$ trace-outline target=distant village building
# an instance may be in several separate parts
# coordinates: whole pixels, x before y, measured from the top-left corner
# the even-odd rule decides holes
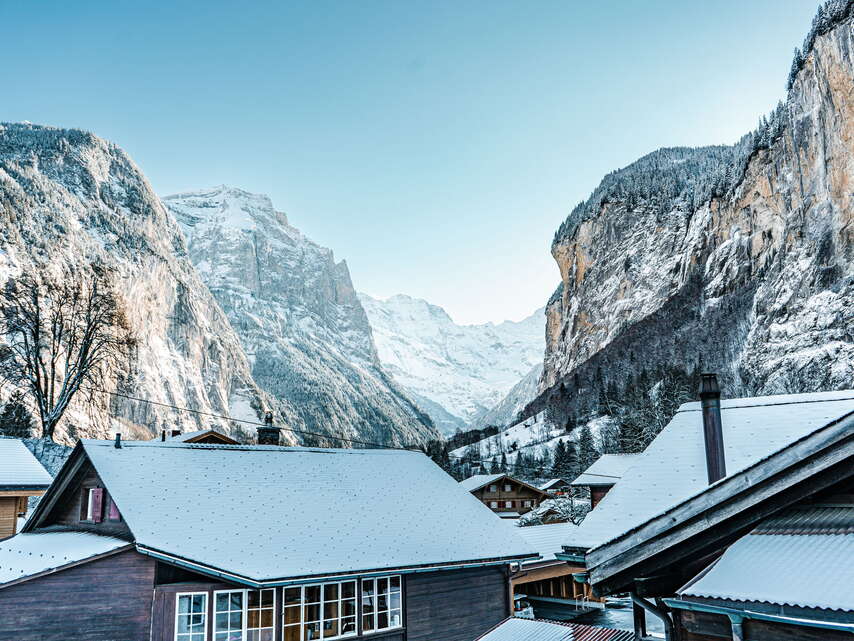
[[[52,481],[50,475],[21,441],[13,438],[0,438],[0,539],[12,536],[17,532],[19,520],[26,516],[29,497],[42,496]]]
[[[397,450],[344,450],[266,446],[217,447],[172,441],[80,441],[20,534],[0,543],[0,639],[86,641],[299,641],[363,637],[387,641],[470,641],[512,614],[510,568],[537,555],[508,525],[490,515],[424,454]]]
[[[183,433],[179,430],[174,430],[170,436],[165,436],[160,440],[166,440],[174,442],[206,444],[217,444],[236,445],[240,442],[224,434],[213,429],[206,429],[192,432]]]
[[[854,628],[854,391],[832,392],[721,400],[715,378],[704,375],[700,402],[686,404],[612,489],[608,499],[590,513],[557,556],[572,563],[583,559],[596,595],[631,594],[635,604],[636,635],[643,638],[647,616],[661,618],[670,639],[685,641],[757,641],[851,639]]]
[[[505,474],[473,475],[459,483],[464,488],[471,493],[483,503],[503,518],[517,518],[535,508],[544,500],[548,498],[548,494],[534,486]]]
[[[572,486],[568,481],[560,478],[552,479],[539,486],[539,489],[547,493],[552,496],[563,496],[568,493]]]
[[[604,454],[584,472],[571,482],[572,487],[589,489],[591,501],[591,508],[595,508],[602,499],[619,480],[626,471],[641,455],[637,454]]]

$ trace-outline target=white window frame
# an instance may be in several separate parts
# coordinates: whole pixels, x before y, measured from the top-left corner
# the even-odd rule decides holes
[[[504,486],[504,491],[507,492],[511,492],[512,490],[512,485],[507,483],[505,483]]]
[[[492,493],[497,492],[497,485],[495,484],[490,484],[489,487],[488,491]]]
[[[204,610],[203,615],[204,627],[203,638],[207,639],[208,635],[209,613],[210,607],[208,591],[197,591],[193,592],[180,592],[175,594],[175,606],[174,633],[173,637],[174,641],[182,641],[186,638],[192,639],[193,633],[180,633],[181,638],[179,639],[178,625],[179,613],[179,604],[181,596],[204,596]],[[196,614],[192,612],[192,599],[191,601],[191,610],[189,615]]]
[[[532,501],[530,500],[525,500],[523,504],[524,507],[532,507]]]
[[[488,506],[492,509],[497,509],[498,507],[498,502],[496,501],[490,501],[490,506]]]
[[[508,509],[513,507],[513,501],[508,500],[504,502],[505,504],[505,509]]]
[[[360,591],[359,604],[358,626],[363,636],[381,633],[393,630],[403,629],[404,625],[404,583],[402,575],[388,575],[376,577],[366,578],[361,579],[358,586]],[[399,587],[400,603],[399,607],[400,613],[400,624],[382,628],[378,628],[379,611],[377,607],[378,603],[377,582],[384,579],[388,580],[389,586],[391,586],[391,579],[398,579]],[[373,583],[373,593],[375,600],[375,605],[373,609],[374,628],[366,632],[363,628],[364,607],[362,603],[363,596],[362,592],[363,590],[362,585],[366,583]],[[390,600],[389,601],[387,612],[390,616],[392,610]],[[389,596],[392,594],[391,587],[389,587]],[[392,620],[389,615],[389,622]]]
[[[97,488],[91,487],[86,489],[87,495],[87,503],[86,516],[85,521],[90,522],[94,522],[95,517],[94,508],[93,494]]]
[[[305,612],[306,606],[306,588],[319,587],[321,598],[319,604],[320,641],[329,641],[357,637],[360,632],[360,582],[356,579],[325,582],[287,586],[283,586],[283,598],[281,613],[282,639],[287,628],[299,627],[300,631],[300,637],[301,641],[307,641],[305,634],[307,621]],[[355,628],[353,632],[334,636],[324,636],[323,632],[325,597],[325,586],[332,585],[338,585],[338,615],[339,629],[344,618],[341,604],[343,600],[351,600],[342,598],[342,584],[354,583],[354,595],[352,599],[355,605],[355,614],[354,618]],[[300,617],[299,623],[285,624],[285,613],[288,606],[284,599],[284,590],[300,588],[300,603],[299,607]]]
[[[249,615],[248,596],[249,592],[259,592],[259,603],[263,603],[261,592],[268,590],[273,592],[273,623],[272,628],[274,641],[276,638],[276,628],[275,623],[277,618],[275,615],[277,603],[276,588],[242,589],[231,589],[217,590],[213,591],[212,614],[212,633],[211,638],[216,641],[216,636],[218,632],[225,632],[217,630],[216,619],[217,611],[217,595],[224,594],[242,593],[242,622],[241,637],[243,641],[247,640],[249,629]],[[264,628],[252,628],[253,632]],[[266,609],[262,607],[258,610]]]

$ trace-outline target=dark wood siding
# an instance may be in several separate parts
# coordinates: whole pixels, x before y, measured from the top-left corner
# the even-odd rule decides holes
[[[0,590],[0,641],[148,641],[154,580],[154,561],[134,551],[127,551],[4,588]]]
[[[509,615],[509,596],[508,579],[503,566],[405,575],[406,641],[471,641]]]
[[[591,502],[591,509],[596,507],[599,502],[601,501],[611,488],[611,486],[594,486],[590,488]]]
[[[0,539],[15,535],[18,510],[18,497],[4,497],[0,496]]]
[[[102,506],[102,520],[98,523],[81,521],[80,517],[83,504],[83,493],[86,488],[97,487],[104,488],[103,482],[91,464],[87,459],[71,481],[39,529],[48,529],[58,526],[77,530],[94,532],[103,535],[119,537],[130,541],[132,537],[129,529],[121,516],[119,521],[109,520],[109,514],[111,497],[106,487],[104,492]]]

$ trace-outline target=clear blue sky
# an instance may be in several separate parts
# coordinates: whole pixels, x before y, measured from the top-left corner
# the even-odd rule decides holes
[[[16,2],[0,0],[3,29],[0,119],[88,129],[125,147],[162,195],[224,183],[267,194],[298,228],[348,261],[356,288],[381,297],[403,292],[444,306],[459,323],[521,318],[545,303],[560,278],[549,252],[553,232],[574,204],[588,195],[604,174],[662,146],[731,143],[782,97],[793,48],[802,41],[818,4],[817,0],[588,1],[321,2]]]

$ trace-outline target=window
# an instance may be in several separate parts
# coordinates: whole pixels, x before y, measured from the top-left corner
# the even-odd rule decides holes
[[[497,485],[493,484],[491,484],[488,491],[491,492],[496,492],[497,490]]]
[[[357,635],[356,612],[356,581],[338,582],[284,588],[284,600],[283,617],[284,641],[313,641],[319,639],[333,639]]]
[[[524,507],[531,507],[531,501],[529,500],[525,500],[524,503]]]
[[[95,522],[96,523],[101,522],[103,510],[103,488],[93,487],[91,488],[84,488],[82,492],[81,502],[80,521]]]
[[[494,509],[498,507],[498,502],[496,501],[491,501],[490,504],[490,508],[492,508]]]
[[[215,591],[214,596],[214,641],[274,641],[274,631],[275,589],[264,589],[262,590],[245,590]]]
[[[511,501],[505,501],[505,508],[512,508],[513,506],[513,502]]]
[[[176,626],[175,641],[205,641],[207,636],[207,593],[178,593],[176,597]]]
[[[402,599],[401,576],[392,576],[373,579],[362,579],[362,633],[402,627]]]
[[[512,490],[512,486],[509,484],[505,484],[504,487],[504,491],[507,492],[511,492]]]

